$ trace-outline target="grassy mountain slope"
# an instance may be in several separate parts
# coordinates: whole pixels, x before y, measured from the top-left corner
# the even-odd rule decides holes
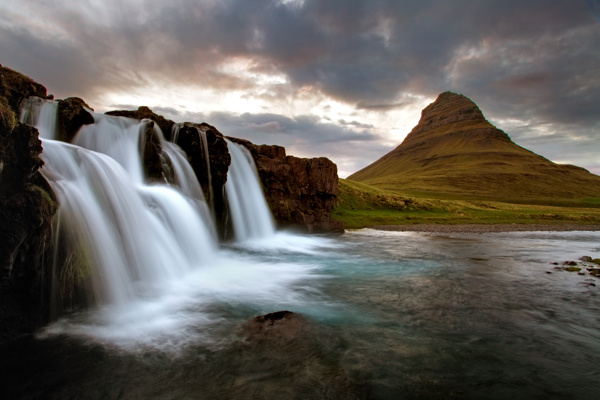
[[[397,148],[372,164],[350,176],[349,180],[360,182],[382,189],[407,193],[439,193],[491,197],[531,199],[569,199],[600,198],[600,176],[595,175],[582,168],[570,165],[558,165],[512,142],[509,136],[489,123],[475,104],[465,96],[446,91],[424,110],[418,124]]]
[[[374,225],[455,224],[528,224],[546,225],[554,227],[567,224],[584,225],[600,225],[600,203],[558,200],[545,204],[521,204],[499,200],[494,200],[464,196],[451,196],[439,194],[434,197],[425,195],[408,195],[382,189],[353,181],[340,179],[336,206],[332,215],[337,219],[343,221],[347,229],[361,228]]]

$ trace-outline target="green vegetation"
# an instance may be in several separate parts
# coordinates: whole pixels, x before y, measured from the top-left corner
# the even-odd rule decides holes
[[[10,107],[7,101],[4,97],[0,97],[0,128],[6,132],[11,132],[14,128],[17,122],[15,114]]]
[[[347,229],[352,229],[375,225],[447,224],[546,224],[550,225],[569,224],[578,224],[583,225],[600,224],[600,208],[588,199],[577,201],[566,199],[553,199],[554,203],[562,205],[525,204],[525,199],[513,198],[503,198],[492,200],[488,197],[464,196],[440,193],[402,193],[381,189],[358,182],[340,179],[338,198],[338,203],[333,212],[334,217],[344,222]],[[581,204],[590,204],[582,208]],[[537,202],[544,201],[537,198]]]

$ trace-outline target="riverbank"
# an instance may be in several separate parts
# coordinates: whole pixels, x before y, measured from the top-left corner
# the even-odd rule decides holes
[[[600,231],[600,225],[559,224],[469,224],[449,225],[427,224],[414,224],[412,225],[373,225],[365,227],[372,229],[390,231],[430,232],[433,233],[479,233],[502,232],[522,232],[545,231],[549,232],[570,231]]]

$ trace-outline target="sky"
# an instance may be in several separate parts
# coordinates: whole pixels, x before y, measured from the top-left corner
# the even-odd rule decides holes
[[[57,98],[82,97],[96,112],[145,106],[177,122],[208,122],[226,135],[248,139],[257,144],[277,144],[285,146],[288,154],[304,157],[326,156],[336,163],[342,178],[372,163],[399,145],[419,120],[422,109],[447,89],[473,99],[491,123],[506,132],[516,143],[558,163],[572,163],[600,175],[600,0],[418,0],[35,0],[1,0],[0,5],[0,64],[25,74],[42,84]]]

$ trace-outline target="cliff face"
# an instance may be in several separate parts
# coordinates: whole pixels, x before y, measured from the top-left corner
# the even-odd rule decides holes
[[[26,77],[20,76],[10,70],[10,79],[1,79],[0,84],[0,93],[8,94],[10,98],[0,97],[0,169],[0,344],[5,339],[30,330],[36,325],[42,322],[47,314],[43,301],[47,288],[47,281],[44,277],[50,274],[52,243],[51,220],[56,211],[56,200],[48,184],[38,171],[44,163],[39,156],[43,152],[36,128],[16,122],[20,103],[32,92],[45,95],[46,90]],[[1,72],[6,76],[4,67]]]
[[[248,141],[234,138],[228,139],[243,145],[250,151],[254,159],[264,188],[267,201],[277,223],[281,227],[290,227],[302,231],[311,233],[326,232],[343,232],[343,223],[332,218],[331,212],[336,202],[338,187],[337,165],[325,157],[307,159],[286,155],[285,148],[280,146],[260,145],[255,145]]]
[[[217,226],[221,235],[225,237],[226,225],[226,209],[224,188],[231,159],[223,134],[214,127],[205,123],[201,124],[187,122],[176,125],[176,136],[174,140],[186,153],[201,186],[208,204],[214,209]],[[208,170],[207,165],[210,165],[210,177]],[[207,145],[208,149],[203,148]],[[206,156],[208,152],[208,161]]]
[[[422,111],[421,119],[398,147],[372,164],[352,175],[348,179],[361,182],[387,190],[455,193],[474,195],[514,197],[554,197],[570,198],[600,196],[600,178],[581,168],[556,164],[514,143],[507,134],[487,121],[478,106],[465,96],[445,91]]]

